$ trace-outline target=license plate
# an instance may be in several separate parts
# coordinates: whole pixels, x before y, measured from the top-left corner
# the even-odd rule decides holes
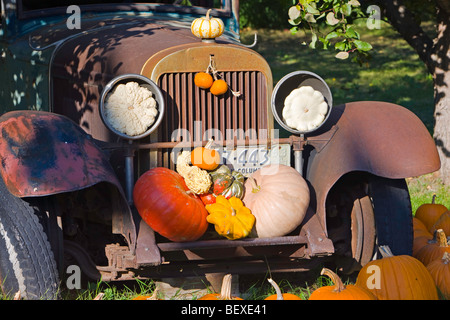
[[[221,152],[223,163],[227,165],[232,165],[233,169],[240,172],[245,176],[248,176],[255,171],[264,166],[271,164],[283,164],[289,166],[291,165],[291,149],[289,144],[279,144],[275,145],[272,145],[270,149],[265,146],[253,146],[239,147],[239,146],[232,150],[226,149],[224,148]]]

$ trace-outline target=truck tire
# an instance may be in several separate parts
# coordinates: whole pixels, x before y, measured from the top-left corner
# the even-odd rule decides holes
[[[337,253],[336,263],[341,271],[347,275],[357,271],[368,262],[378,258],[378,246],[387,244],[395,255],[412,255],[413,236],[411,206],[408,188],[404,179],[390,179],[367,174],[351,174],[339,181],[330,193],[328,207],[332,213],[327,212],[327,223],[329,222],[329,234],[335,245]]]
[[[0,179],[0,284],[3,295],[7,298],[11,298],[20,291],[20,298],[32,300],[41,299],[57,299],[59,282],[58,277],[58,272],[51,246],[35,212],[36,208],[33,208],[25,201],[12,195],[7,189],[2,179]]]
[[[384,245],[389,246],[394,255],[412,255],[413,239],[413,231],[412,212],[409,192],[405,179],[388,179],[375,176],[371,176],[369,182],[369,194],[374,208],[377,240],[377,246]]]

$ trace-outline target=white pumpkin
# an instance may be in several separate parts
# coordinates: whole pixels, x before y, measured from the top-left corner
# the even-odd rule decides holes
[[[328,111],[328,105],[323,96],[322,93],[309,86],[302,86],[302,87],[294,89],[285,99],[284,107],[282,112],[283,120],[286,124],[288,126],[301,132],[305,132],[310,131],[316,128],[324,121]]]
[[[307,209],[309,205],[310,195],[308,186],[306,182],[299,172],[292,167],[280,164],[272,164],[264,167],[254,172],[245,182],[245,194],[243,200],[245,206],[249,208],[256,219],[253,232],[260,238],[284,236],[295,230],[302,222],[306,214]]]
[[[224,23],[220,18],[216,18],[210,17],[210,13],[211,9],[210,8],[207,12],[205,17],[195,19],[191,25],[191,31],[196,37],[204,39],[212,39],[218,37],[223,34],[224,28]]]

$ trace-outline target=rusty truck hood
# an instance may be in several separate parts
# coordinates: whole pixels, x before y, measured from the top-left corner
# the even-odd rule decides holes
[[[51,69],[50,97],[51,101],[50,110],[56,113],[65,115],[80,125],[84,130],[95,138],[105,141],[111,141],[115,139],[102,123],[98,112],[99,98],[104,87],[115,76],[132,73],[139,74],[145,63],[151,56],[167,48],[200,43],[200,39],[196,38],[186,26],[174,23],[170,24],[153,22],[143,19],[132,19],[125,22],[108,25],[98,28],[93,28],[74,37],[67,38],[64,42],[60,43],[55,51]],[[228,42],[220,37],[217,42]]]

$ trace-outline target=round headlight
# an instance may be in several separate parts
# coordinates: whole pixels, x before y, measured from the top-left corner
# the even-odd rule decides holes
[[[165,109],[163,96],[159,87],[151,80],[144,76],[137,74],[123,74],[112,79],[105,87],[102,92],[99,105],[100,117],[107,128],[117,135],[128,140],[135,140],[143,138],[149,135],[158,128],[163,118]],[[120,131],[108,117],[107,112],[108,105],[107,101],[110,94],[113,94],[118,85],[130,83],[128,82],[136,82],[139,86],[148,90],[152,93],[152,96],[156,102],[157,113],[153,122],[148,126],[146,130],[137,134],[133,135]],[[124,105],[124,112],[121,121],[127,121],[123,119],[128,108]],[[140,117],[140,116],[136,111],[136,116]]]

